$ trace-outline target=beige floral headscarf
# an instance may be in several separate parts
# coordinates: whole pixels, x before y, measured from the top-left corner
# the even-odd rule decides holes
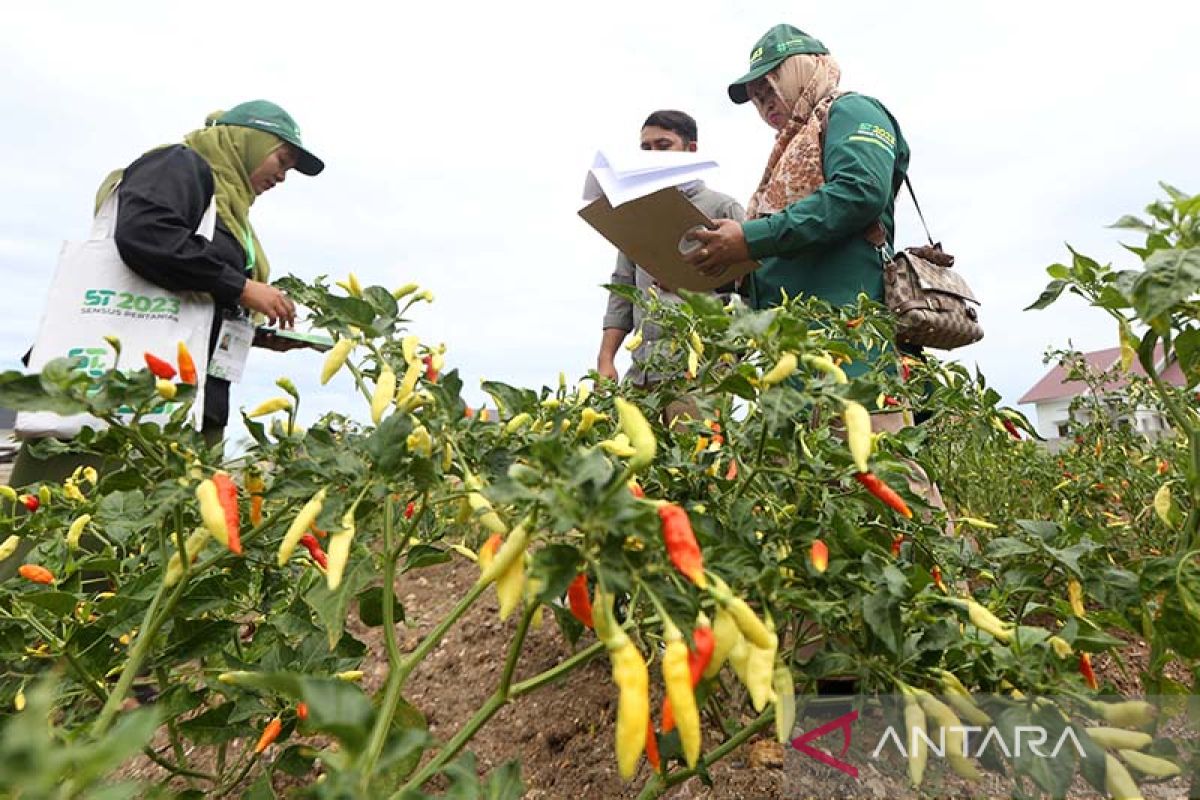
[[[822,141],[829,110],[833,101],[844,93],[839,89],[840,69],[831,55],[794,55],[784,61],[766,77],[785,107],[792,107],[791,119],[779,133],[758,187],[748,204],[747,217],[752,218],[776,213],[792,203],[809,195],[824,183]]]

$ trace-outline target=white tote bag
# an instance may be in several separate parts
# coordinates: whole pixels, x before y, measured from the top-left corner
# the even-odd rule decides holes
[[[174,364],[178,342],[183,341],[193,356],[200,383],[191,413],[197,428],[203,423],[203,378],[207,370],[210,333],[214,318],[214,305],[210,294],[198,292],[171,292],[144,279],[123,263],[114,240],[118,193],[115,188],[97,212],[89,240],[64,243],[28,368],[39,373],[50,360],[63,357],[82,357],[88,360],[81,369],[96,377],[117,366],[131,371],[144,367],[143,352],[150,352]],[[64,416],[48,412],[20,412],[14,425],[18,438],[58,437],[66,439],[76,436],[83,427],[104,428],[104,422],[88,414]],[[141,421],[163,424],[180,404],[166,402],[141,416]],[[195,234],[212,241],[216,220],[216,205],[213,199]],[[110,335],[119,338],[123,347],[120,364],[114,363],[115,353],[103,340]]]

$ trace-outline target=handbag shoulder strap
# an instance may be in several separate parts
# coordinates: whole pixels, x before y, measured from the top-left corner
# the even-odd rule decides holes
[[[887,233],[881,221],[877,219],[863,233],[864,238],[878,250],[886,245]],[[931,249],[940,247],[933,239],[914,191],[909,176],[905,174],[903,181],[913,202]]]
[[[904,183],[911,197],[925,233],[931,247],[936,247],[928,226],[925,219],[908,174],[906,173],[904,179]]]

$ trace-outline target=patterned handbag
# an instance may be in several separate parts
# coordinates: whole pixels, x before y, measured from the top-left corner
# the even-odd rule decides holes
[[[977,308],[980,303],[960,273],[953,270],[954,257],[942,251],[940,243],[934,243],[907,175],[905,182],[926,233],[930,246],[911,247],[893,255],[887,245],[884,227],[877,221],[865,236],[879,251],[883,259],[885,304],[896,317],[896,336],[899,343],[949,351],[982,340],[984,333],[979,322]]]

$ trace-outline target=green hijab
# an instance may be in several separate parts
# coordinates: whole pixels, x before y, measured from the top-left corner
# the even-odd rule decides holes
[[[217,214],[242,245],[246,255],[246,269],[256,281],[265,282],[269,275],[269,263],[249,220],[249,210],[255,199],[249,176],[274,150],[284,144],[283,140],[271,133],[253,128],[228,124],[214,124],[224,112],[216,112],[208,116],[205,127],[185,136],[183,143],[203,158],[213,171]],[[96,211],[121,180],[124,170],[118,169],[109,174],[102,183],[96,197],[95,207]]]

